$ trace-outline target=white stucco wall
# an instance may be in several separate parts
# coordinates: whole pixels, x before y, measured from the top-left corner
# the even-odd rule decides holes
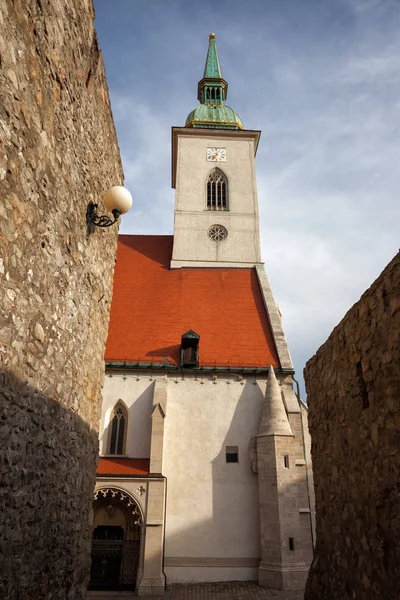
[[[211,132],[206,138],[203,130],[197,134],[178,136],[177,150],[176,191],[174,237],[174,246],[171,266],[182,266],[186,261],[198,263],[213,262],[238,263],[240,267],[261,262],[260,252],[257,191],[254,156],[255,152],[255,140],[244,132],[236,132],[238,136],[231,138],[232,133],[221,131]],[[206,206],[206,177],[216,166],[226,174],[228,181],[229,211],[209,211]],[[217,243],[209,239],[207,233],[210,226],[215,224],[223,225],[228,231],[228,239]],[[207,148],[226,148],[226,162],[208,162],[206,158]]]
[[[126,455],[135,458],[150,458],[151,418],[154,381],[150,374],[136,373],[129,372],[125,373],[114,371],[110,371],[106,374],[103,392],[102,412],[99,431],[100,455],[108,455],[109,433],[109,424],[113,408],[120,399],[124,402],[128,410],[128,429],[126,443]]]
[[[202,559],[207,558],[206,580],[210,581],[211,571],[215,570],[221,579],[221,568],[227,577],[232,564],[223,560],[235,558],[236,578],[240,578],[239,571],[242,566],[244,578],[249,577],[249,563],[245,559],[260,557],[260,544],[257,477],[251,470],[249,451],[250,440],[258,431],[265,381],[253,385],[254,378],[247,380],[243,386],[234,376],[223,377],[219,376],[215,384],[211,377],[194,378],[187,376],[177,384],[170,382],[164,442],[164,473],[168,479],[166,521],[166,565],[171,565],[169,574],[172,580],[194,580],[193,568],[201,581],[203,570]],[[239,446],[239,463],[226,463],[225,446]],[[200,559],[191,566],[187,562],[187,556]],[[174,563],[182,569],[171,568]]]
[[[257,434],[267,379],[249,377],[240,382],[236,375],[219,375],[215,381],[211,375],[178,375],[168,377],[168,395],[164,428],[163,473],[167,479],[165,570],[170,582],[238,580],[257,579],[257,569],[260,556],[260,535],[257,475],[251,469],[249,449],[251,437]],[[150,453],[151,416],[155,378],[165,376],[158,374],[113,371],[111,378],[106,375],[100,433],[101,453],[106,454],[108,435],[107,424],[113,408],[120,398],[125,402],[129,413],[129,424],[127,444],[127,454],[134,457],[148,457]],[[226,446],[239,446],[239,463],[226,463]]]
[[[207,582],[240,581],[257,581],[258,577],[258,566],[249,567],[245,566],[229,566],[229,563],[225,566],[215,566],[214,563],[207,566],[185,566],[173,567],[169,566],[167,561],[164,569],[169,583],[184,583]]]

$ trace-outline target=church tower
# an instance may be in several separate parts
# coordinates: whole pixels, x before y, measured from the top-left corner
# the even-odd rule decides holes
[[[172,185],[176,190],[174,240],[171,267],[252,267],[261,262],[260,251],[258,205],[255,166],[255,157],[261,132],[245,130],[239,116],[226,104],[228,84],[222,77],[216,45],[215,33],[209,35],[209,44],[203,78],[198,83],[198,99],[201,103],[188,115],[184,128],[172,128]]]
[[[119,235],[106,355],[106,369],[100,430],[100,449],[92,547],[92,586],[103,586],[110,582],[136,588],[138,595],[162,595],[166,582],[175,583],[258,580],[263,587],[275,589],[303,589],[312,555],[312,509],[307,408],[293,392],[293,368],[278,309],[260,255],[258,207],[255,160],[260,131],[245,130],[239,116],[226,104],[228,85],[222,76],[214,34],[210,34],[204,74],[198,85],[199,106],[189,114],[184,127],[172,127],[172,183],[176,191],[174,236]],[[109,573],[104,570],[105,553],[111,551],[105,533],[122,547],[119,562],[109,555]]]

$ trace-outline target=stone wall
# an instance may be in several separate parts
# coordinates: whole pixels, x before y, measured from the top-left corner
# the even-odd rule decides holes
[[[394,600],[400,597],[400,515],[399,511],[400,489],[400,368],[400,252],[347,314],[315,356],[306,364],[305,375],[309,407],[309,421],[312,438],[312,456],[315,481],[317,520],[317,540],[314,559],[310,572],[305,596],[305,600]]]
[[[0,412],[1,515],[0,524],[0,597],[12,600],[56,598],[83,599],[89,568],[90,541],[89,530],[98,446],[97,433],[104,366],[103,357],[108,321],[118,227],[97,231],[87,236],[85,218],[88,200],[100,201],[108,186],[122,183],[123,176],[102,59],[94,28],[94,10],[91,0],[3,0],[0,9],[0,136],[0,278]]]

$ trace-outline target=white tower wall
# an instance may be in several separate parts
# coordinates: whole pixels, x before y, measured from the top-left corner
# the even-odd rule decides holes
[[[261,262],[260,251],[258,205],[255,165],[255,155],[260,132],[244,131],[173,128],[173,184],[176,188],[174,242],[171,268],[190,266],[251,267]],[[214,168],[218,168],[226,175],[228,182],[228,210],[211,210],[207,208],[206,180],[208,175]],[[214,224],[221,225],[227,229],[228,235],[224,241],[216,242],[207,237],[209,228]],[[226,161],[207,162],[207,148],[223,148],[226,152]]]

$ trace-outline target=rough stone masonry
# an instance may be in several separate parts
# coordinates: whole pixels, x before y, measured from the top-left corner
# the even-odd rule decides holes
[[[316,520],[317,534],[315,553],[306,588],[305,600],[398,600],[400,596],[400,413],[400,252],[347,314],[316,354],[306,365],[305,375],[309,407],[309,422],[312,439],[312,455],[316,497]]]
[[[102,194],[109,186],[122,184],[123,176],[101,54],[97,46],[92,0],[2,0],[0,8],[0,192],[0,358],[0,479],[0,597],[8,600],[83,599],[88,575],[90,549],[89,528],[98,447],[97,432],[103,371],[103,355],[108,323],[118,227],[96,231],[88,237],[84,218],[89,200],[102,203]]]

